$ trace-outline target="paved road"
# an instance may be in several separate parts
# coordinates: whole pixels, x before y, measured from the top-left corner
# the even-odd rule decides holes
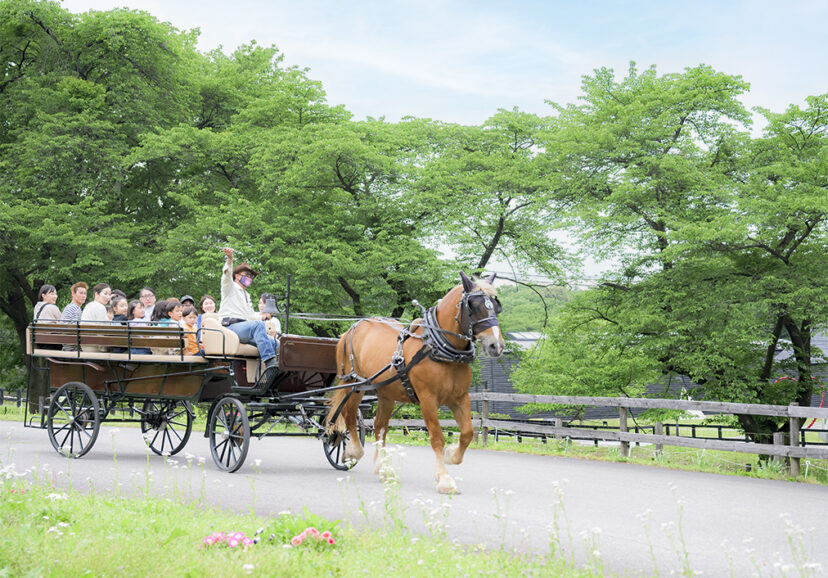
[[[688,567],[707,576],[738,575],[782,575],[775,562],[794,563],[786,531],[788,519],[795,542],[807,544],[807,561],[821,564],[823,573],[828,571],[828,534],[824,531],[828,504],[828,489],[819,486],[677,471],[626,464],[476,450],[468,452],[465,463],[452,469],[464,494],[452,497],[437,496],[433,486],[433,455],[428,447],[401,447],[393,458],[401,483],[398,491],[386,492],[374,477],[368,456],[349,473],[337,472],[328,465],[318,440],[303,438],[272,438],[252,441],[246,465],[236,474],[220,473],[211,462],[206,439],[195,431],[185,451],[197,456],[189,466],[182,451],[174,465],[153,454],[149,458],[137,428],[102,428],[96,446],[81,460],[66,460],[52,450],[45,431],[25,428],[20,423],[0,422],[0,466],[14,464],[17,471],[46,468],[58,484],[84,490],[112,491],[116,478],[123,492],[142,492],[149,472],[152,493],[197,498],[203,493],[216,506],[268,516],[286,510],[301,512],[303,507],[330,519],[348,518],[356,524],[379,525],[397,520],[416,532],[437,531],[463,543],[547,553],[550,541],[575,554],[578,563],[585,563],[593,550],[599,552],[605,568],[624,575],[644,575],[678,573],[685,568],[683,549],[687,550]],[[558,539],[550,529],[557,518]],[[198,466],[198,456],[206,458],[204,466]],[[388,507],[399,513],[387,516]]]

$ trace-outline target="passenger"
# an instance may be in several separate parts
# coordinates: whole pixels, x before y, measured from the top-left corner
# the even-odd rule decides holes
[[[118,296],[124,299],[128,299],[126,293],[119,289],[112,289],[112,299],[113,303],[115,301],[115,297]]]
[[[197,317],[196,327],[197,329],[197,339],[200,346],[203,350],[202,336],[201,334],[202,318],[203,314],[216,312],[216,300],[210,295],[206,294],[200,299],[199,308],[201,312]]]
[[[186,333],[186,342],[185,355],[198,355],[201,351],[197,337],[197,329],[196,325],[198,316],[195,307],[191,306],[185,306],[182,312],[182,327]]]
[[[72,285],[70,289],[72,300],[65,308],[61,316],[61,321],[69,323],[80,323],[82,315],[82,307],[86,301],[87,296],[88,286],[85,282],[78,282]],[[65,351],[78,351],[79,349],[77,345],[66,344],[61,347]]]
[[[179,322],[181,318],[181,306],[177,299],[172,299],[156,303],[153,316],[158,316],[158,320],[154,320],[154,324],[160,327],[180,327]],[[177,355],[181,352],[180,348],[169,348],[151,347],[152,354],[173,355]],[[173,314],[178,317],[178,321],[172,318]]]
[[[128,321],[127,322],[130,327],[130,331],[135,331],[134,328],[149,325],[149,322],[144,319],[145,308],[143,303],[139,300],[134,300],[129,303],[127,318],[128,316]],[[131,354],[152,354],[150,348],[146,347],[133,347],[129,349]]]
[[[39,321],[56,322],[61,320],[61,313],[59,308],[55,305],[58,296],[56,288],[49,284],[44,284],[40,289],[38,296],[38,302],[35,304],[33,314],[33,321]]]
[[[122,323],[123,325],[128,320],[127,313],[128,315],[129,304],[125,297],[118,295],[112,297],[113,321]]]
[[[88,286],[85,282],[79,282],[72,285],[70,289],[72,300],[65,308],[61,316],[61,321],[68,322],[80,322],[82,315],[82,307],[86,301],[87,296]]]
[[[155,304],[153,310],[151,318],[153,325],[161,324],[161,320],[169,320],[168,307],[168,301],[162,301]],[[145,320],[146,318],[146,312],[145,314]],[[166,322],[163,324],[167,324]]]
[[[200,299],[199,308],[202,314],[207,313],[215,313],[217,309],[216,300],[210,295],[206,294]]]
[[[255,344],[265,368],[277,367],[275,341],[267,334],[267,330],[260,314],[256,313],[253,309],[250,297],[247,290],[256,274],[246,262],[233,268],[233,260],[234,250],[230,248],[225,248],[226,261],[222,271],[221,284],[221,306],[218,314],[221,319],[222,324],[237,334],[241,343]]]
[[[195,306],[194,298],[192,296],[188,295],[183,295],[185,296],[182,296],[180,300],[179,300],[183,307],[190,306]]]
[[[183,307],[181,303],[176,299],[168,299],[167,302],[169,303],[168,308],[168,315],[173,324],[181,327],[183,319],[182,320]]]
[[[126,325],[128,320],[127,315],[129,305],[125,297],[118,294],[113,293],[111,307],[113,314],[112,321],[118,324]],[[114,353],[124,353],[127,351],[127,347],[114,347],[110,350]]]
[[[111,287],[106,283],[99,283],[93,288],[94,296],[94,300],[85,306],[81,317],[81,321],[98,322],[107,322],[111,320],[107,314],[107,305],[109,304],[111,296]]]
[[[82,322],[108,323],[111,319],[108,313],[107,309],[111,296],[111,287],[106,283],[99,283],[93,288],[94,296],[94,300],[90,302],[84,307],[81,319]],[[94,345],[88,345],[83,348],[84,351],[95,352],[106,352],[107,348]]]
[[[144,319],[147,321],[152,321],[156,299],[155,293],[153,289],[149,287],[143,287],[140,292],[140,299],[145,308],[145,314]]]

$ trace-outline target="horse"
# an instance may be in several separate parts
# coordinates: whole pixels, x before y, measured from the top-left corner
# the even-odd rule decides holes
[[[423,317],[406,326],[394,320],[383,318],[371,318],[358,321],[341,336],[337,347],[338,387],[329,402],[326,431],[343,435],[350,434],[344,453],[345,462],[352,468],[365,454],[357,432],[358,406],[366,391],[375,390],[378,400],[374,426],[375,444],[374,473],[382,479],[388,474],[384,466],[386,433],[395,402],[419,402],[436,460],[436,490],[443,494],[460,493],[446,466],[460,464],[473,437],[469,393],[472,377],[471,363],[476,355],[474,342],[478,341],[484,354],[491,357],[500,357],[505,347],[497,316],[502,309],[493,284],[495,274],[484,280],[472,280],[461,271],[461,283],[453,288],[432,308],[423,311]],[[439,406],[448,406],[460,429],[459,443],[447,448],[438,417]]]

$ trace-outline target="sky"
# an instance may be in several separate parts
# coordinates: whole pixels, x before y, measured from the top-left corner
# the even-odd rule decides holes
[[[752,85],[743,103],[782,112],[791,104],[803,104],[805,97],[825,92],[828,84],[828,0],[730,1],[726,0],[530,1],[326,0],[63,0],[62,5],[72,13],[126,7],[148,12],[182,30],[200,29],[199,50],[206,51],[221,46],[226,53],[254,39],[261,45],[275,45],[284,55],[286,64],[310,69],[309,76],[322,82],[331,105],[343,104],[358,121],[369,116],[395,122],[408,115],[464,124],[481,124],[503,107],[544,115],[553,113],[546,100],[564,104],[577,102],[582,76],[600,67],[613,68],[620,79],[634,60],[641,70],[654,64],[660,74],[675,72],[704,63],[723,73],[740,75]]]

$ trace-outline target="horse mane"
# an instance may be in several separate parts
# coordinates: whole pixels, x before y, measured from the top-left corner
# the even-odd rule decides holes
[[[485,280],[474,278],[475,284],[477,289],[481,291],[486,295],[493,298],[497,297],[497,290],[492,284]]]

